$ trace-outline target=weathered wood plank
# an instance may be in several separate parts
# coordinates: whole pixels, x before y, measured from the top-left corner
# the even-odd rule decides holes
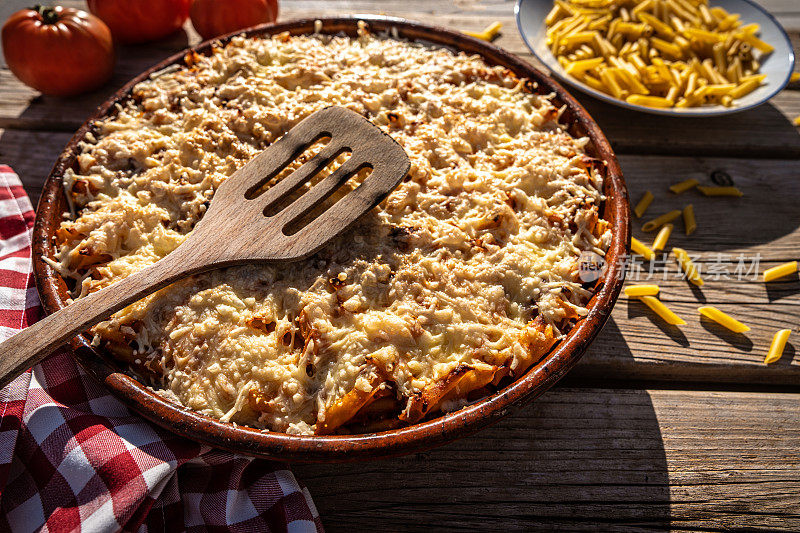
[[[791,531],[800,528],[800,433],[797,395],[726,392],[659,391],[557,388],[493,427],[439,449],[409,457],[351,465],[294,465],[293,470],[309,487],[328,531],[449,529],[454,530],[602,530],[637,531],[658,528],[717,530],[751,528]]]

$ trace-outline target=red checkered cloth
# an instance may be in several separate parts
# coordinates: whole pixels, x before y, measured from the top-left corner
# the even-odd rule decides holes
[[[321,521],[307,489],[301,487],[285,465],[224,452],[182,439],[137,417],[83,371],[63,350],[19,377],[0,393],[0,531],[224,531],[323,531]],[[0,166],[0,341],[37,320],[40,305],[31,275],[30,234],[35,214],[18,178],[8,166]]]

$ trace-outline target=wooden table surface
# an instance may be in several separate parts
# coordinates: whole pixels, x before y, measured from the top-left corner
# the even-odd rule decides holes
[[[761,270],[784,261],[800,259],[800,133],[790,120],[800,114],[800,84],[794,84],[758,109],[716,119],[672,119],[634,113],[576,94],[599,123],[617,150],[633,200],[649,189],[657,196],[648,214],[654,215],[694,203],[700,228],[694,236],[684,237],[679,224],[670,243],[700,255],[708,283],[699,291],[680,279],[672,261],[656,272],[664,301],[689,322],[679,329],[665,326],[640,303],[620,299],[607,326],[577,367],[564,381],[531,405],[519,409],[502,422],[475,435],[431,451],[397,459],[357,464],[294,467],[296,475],[308,485],[328,530],[511,529],[636,530],[669,528],[711,531],[726,529],[800,530],[800,355],[800,282],[796,277],[765,285],[751,274],[738,279],[737,268]],[[157,44],[120,50],[114,81],[96,93],[70,100],[43,97],[19,83],[6,68],[0,69],[0,160],[17,170],[34,202],[57,155],[80,124],[114,90],[142,70],[199,39],[187,23],[186,31]],[[478,30],[494,20],[503,22],[503,33],[495,43],[536,64],[516,30],[511,0],[283,0],[281,18],[381,12],[465,30]],[[675,197],[666,186],[692,176],[709,183],[712,171],[726,171],[745,194],[744,199],[704,198],[693,192]],[[696,308],[702,301],[742,318],[753,330],[736,336],[698,318]],[[796,50],[800,47],[800,2],[796,0],[760,0],[790,31]],[[784,327],[795,331],[782,359],[769,367],[762,363],[773,332]],[[0,20],[27,2],[2,0]],[[648,242],[652,237],[634,224],[634,235]],[[72,0],[61,4],[83,6],[83,2]]]

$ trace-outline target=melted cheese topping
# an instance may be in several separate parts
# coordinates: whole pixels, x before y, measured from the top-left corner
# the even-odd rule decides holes
[[[515,376],[535,362],[526,344],[525,329],[535,317],[552,326],[556,337],[581,314],[590,295],[577,278],[577,258],[586,249],[603,255],[612,235],[595,227],[603,183],[583,150],[589,140],[572,138],[557,121],[559,112],[546,97],[526,92],[525,83],[501,67],[489,67],[480,57],[362,33],[358,39],[321,36],[235,39],[209,57],[187,57],[190,67],[167,70],[136,86],[132,103],[119,107],[116,116],[100,122],[80,146],[79,168],[64,175],[77,213],[58,230],[60,273],[74,280],[76,298],[137,272],[175,250],[202,216],[217,187],[237,169],[311,113],[329,105],[342,105],[363,114],[398,141],[412,159],[409,177],[381,204],[350,230],[307,261],[282,265],[246,265],[190,277],[127,308],[93,329],[99,341],[139,371],[152,376],[165,395],[203,414],[271,430],[302,434],[313,433],[329,411],[350,392],[368,395],[385,388],[401,408],[459,368],[505,368]]]

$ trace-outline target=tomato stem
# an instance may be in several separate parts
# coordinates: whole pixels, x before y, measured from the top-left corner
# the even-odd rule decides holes
[[[37,4],[31,9],[39,14],[42,18],[43,24],[53,24],[57,23],[59,19],[57,11],[54,7],[44,6]]]

